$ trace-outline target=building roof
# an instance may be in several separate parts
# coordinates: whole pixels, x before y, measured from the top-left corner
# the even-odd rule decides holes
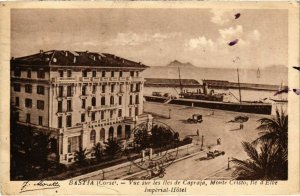
[[[67,66],[80,66],[113,67],[124,67],[145,68],[149,67],[144,64],[125,59],[112,54],[105,53],[101,53],[85,51],[72,51],[56,50],[46,51],[47,52],[40,51],[39,53],[27,56],[20,57],[11,59],[11,63],[16,64],[37,65],[52,66],[50,65]]]
[[[145,78],[145,86],[146,84],[149,85],[169,85],[171,86],[176,85],[180,85],[180,80],[178,79],[173,79],[157,78]],[[200,85],[200,84],[197,80],[191,79],[181,79],[181,84],[184,85]]]

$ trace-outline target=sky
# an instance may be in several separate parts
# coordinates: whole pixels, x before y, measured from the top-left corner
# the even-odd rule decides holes
[[[288,14],[286,10],[253,10],[197,9],[112,9],[107,8],[103,9],[11,9],[11,56],[18,57],[33,54],[43,50],[67,50],[90,51],[110,53],[151,66],[163,66],[174,60],[178,60],[182,62],[189,62],[196,66],[203,67],[213,67],[234,68],[238,65],[246,68],[257,67],[264,67],[272,65],[287,65],[288,57]],[[229,47],[229,42],[239,38],[238,44]],[[242,14],[238,19],[233,18],[236,13]]]

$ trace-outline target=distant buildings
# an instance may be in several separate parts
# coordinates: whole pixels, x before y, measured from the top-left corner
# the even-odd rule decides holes
[[[74,161],[74,153],[80,147],[90,149],[98,142],[103,142],[110,138],[125,139],[130,137],[131,131],[135,124],[149,119],[148,115],[143,115],[143,91],[144,79],[139,76],[140,72],[147,68],[145,65],[124,59],[111,54],[106,54],[90,52],[57,51],[53,50],[17,58],[12,58],[11,63],[11,99],[13,104],[20,109],[18,112],[18,123],[23,125],[36,127],[43,131],[51,133],[52,141],[51,145],[52,150],[58,154],[60,163],[66,163]]]

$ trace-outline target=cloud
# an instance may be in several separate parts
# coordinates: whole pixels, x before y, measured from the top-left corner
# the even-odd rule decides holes
[[[164,41],[162,40],[173,38],[179,34],[177,33],[164,33],[166,34],[158,33],[151,34],[147,33],[140,34],[129,32],[125,33],[118,33],[116,37],[109,42],[113,44],[113,45],[130,46],[135,46],[147,43],[148,42],[155,42]]]
[[[212,40],[210,39],[208,39],[204,36],[198,36],[200,37],[190,39],[186,45],[190,50],[191,50],[195,49],[199,47],[206,48],[213,48],[214,44]]]
[[[233,15],[234,15],[232,11],[229,10],[213,9],[210,11],[212,14],[212,16],[210,20],[211,22],[221,26],[227,24],[232,18],[233,20]]]

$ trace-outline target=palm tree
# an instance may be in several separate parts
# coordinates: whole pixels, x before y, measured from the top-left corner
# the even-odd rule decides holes
[[[287,178],[288,165],[287,158],[287,150],[282,148],[277,145],[275,145],[271,142],[263,142],[260,146],[259,152],[253,144],[246,142],[242,142],[242,145],[249,158],[248,160],[241,160],[233,158],[231,161],[236,165],[236,169],[233,173],[233,177],[239,180],[286,180]]]
[[[103,147],[102,146],[99,142],[93,147],[94,155],[96,158],[98,162],[100,162],[103,156]]]
[[[87,149],[86,148],[84,149],[81,147],[78,148],[80,149],[75,151],[75,156],[74,154],[75,158],[75,161],[80,165],[84,165],[86,162],[86,157],[88,153],[89,152],[86,152]]]
[[[258,120],[261,124],[257,129],[263,131],[259,133],[261,134],[261,136],[255,140],[254,139],[253,144],[258,144],[261,140],[261,142],[270,141],[275,144],[285,149],[287,149],[288,137],[288,115],[285,114],[281,108],[281,112],[279,112],[277,108],[276,110],[276,114],[275,118],[263,118]]]
[[[109,155],[112,160],[118,152],[119,153],[121,150],[121,146],[120,146],[118,141],[115,139],[111,138],[110,137],[106,143],[105,141],[106,146],[105,150],[107,155]]]

